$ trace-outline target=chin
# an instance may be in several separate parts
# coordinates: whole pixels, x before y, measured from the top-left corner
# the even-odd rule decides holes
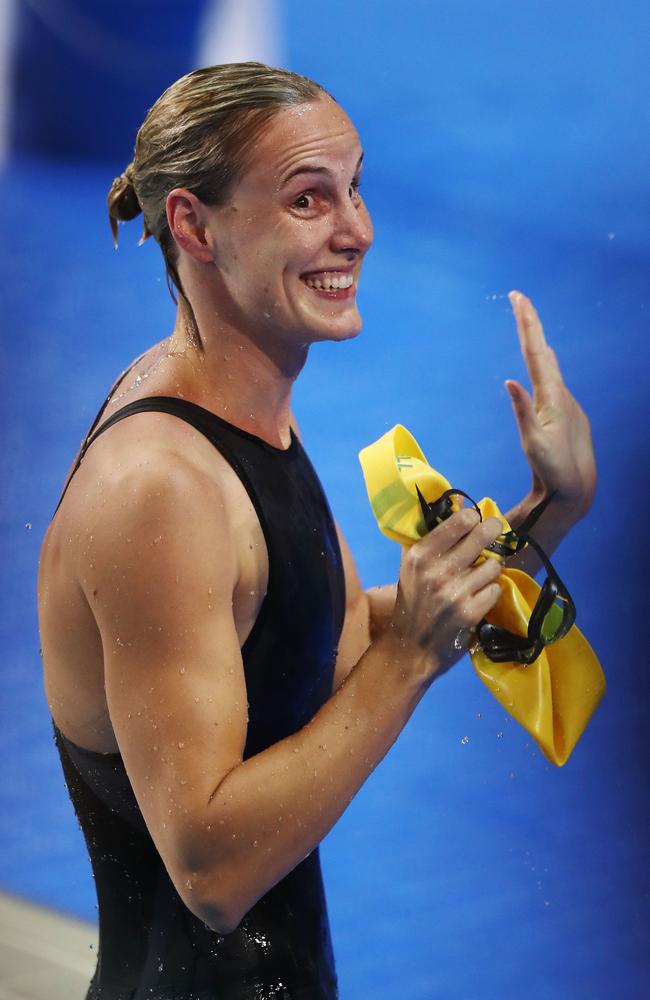
[[[362,318],[357,312],[354,316],[350,316],[345,322],[341,316],[336,322],[319,326],[318,330],[313,329],[313,341],[332,341],[337,342],[352,339],[360,334],[362,327]]]

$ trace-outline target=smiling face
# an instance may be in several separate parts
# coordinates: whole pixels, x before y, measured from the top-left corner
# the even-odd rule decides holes
[[[226,205],[207,209],[207,220],[213,243],[219,297],[238,327],[256,339],[270,335],[300,346],[320,340],[342,340],[357,335],[362,325],[355,299],[362,259],[372,240],[372,224],[358,189],[362,154],[358,136],[348,117],[334,101],[325,97],[306,104],[282,108],[258,138],[251,161]]]

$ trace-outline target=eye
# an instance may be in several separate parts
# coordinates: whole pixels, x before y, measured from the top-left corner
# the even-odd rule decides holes
[[[349,190],[349,195],[352,200],[356,200],[359,196],[359,192],[361,183],[361,178],[357,177],[352,180]]]
[[[302,210],[307,210],[313,208],[313,192],[309,191],[304,192],[295,199],[293,204],[295,208]]]

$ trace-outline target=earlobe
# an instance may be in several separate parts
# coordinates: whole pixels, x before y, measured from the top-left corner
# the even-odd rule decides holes
[[[194,259],[202,263],[212,263],[214,259],[210,236],[205,223],[203,205],[197,197],[186,189],[175,189],[167,196],[166,205],[167,220],[170,232],[177,245]]]

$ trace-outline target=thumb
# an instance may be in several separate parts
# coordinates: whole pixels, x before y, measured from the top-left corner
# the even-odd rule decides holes
[[[505,387],[511,400],[516,421],[522,435],[523,435],[536,424],[536,413],[533,400],[528,391],[520,384],[512,379],[505,382]]]

